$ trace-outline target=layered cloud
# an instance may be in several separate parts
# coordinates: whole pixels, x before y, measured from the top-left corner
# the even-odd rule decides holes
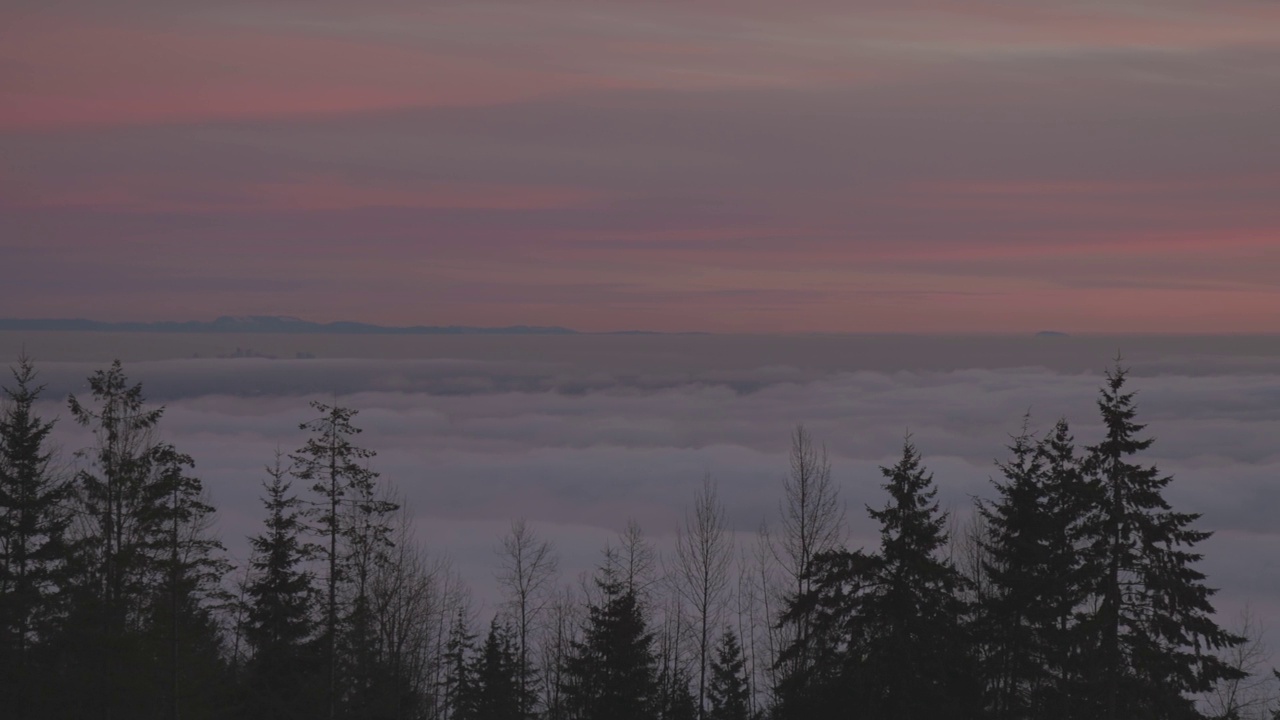
[[[105,14],[95,3],[19,4],[7,12],[0,52],[0,246],[22,276],[0,290],[8,314],[132,319],[258,312],[393,323],[556,324],[586,329],[1023,331],[1033,329],[1274,332],[1280,264],[1280,158],[1270,121],[1280,110],[1280,11],[1268,3],[1119,2],[1097,4],[886,2],[830,3],[451,2],[374,3],[128,3]]]
[[[452,554],[482,600],[493,599],[493,547],[513,517],[524,516],[561,547],[567,577],[591,567],[604,544],[633,517],[664,546],[706,473],[718,480],[734,529],[747,544],[762,521],[776,522],[790,430],[801,422],[826,445],[848,514],[850,544],[874,546],[877,534],[863,507],[883,504],[879,467],[893,462],[909,432],[936,476],[942,504],[965,518],[975,497],[990,497],[994,463],[1027,412],[1039,430],[1066,416],[1083,446],[1100,439],[1094,402],[1107,355],[1102,345],[1123,346],[1133,367],[1141,418],[1158,439],[1148,458],[1176,478],[1167,495],[1177,509],[1204,514],[1198,526],[1214,531],[1203,565],[1228,615],[1247,604],[1273,625],[1280,621],[1280,570],[1274,565],[1280,534],[1273,510],[1280,505],[1280,370],[1272,342],[1197,353],[1194,342],[1152,339],[1056,340],[1016,343],[1005,340],[794,339],[791,346],[711,338],[568,338],[580,347],[547,351],[562,339],[501,338],[484,344],[450,339],[447,359],[147,360],[125,366],[154,400],[165,403],[164,436],[192,455],[220,510],[220,531],[235,555],[243,559],[246,536],[258,527],[261,469],[279,448],[289,453],[304,441],[297,424],[311,417],[308,400],[339,401],[359,410],[360,442],[379,453],[373,466],[398,488],[414,511],[419,535],[434,548]],[[100,364],[66,361],[41,363],[49,397],[85,392],[83,377]],[[58,435],[67,450],[85,446],[90,439],[64,417]],[[65,416],[61,402],[50,401],[45,411]],[[32,352],[53,350],[34,336]]]

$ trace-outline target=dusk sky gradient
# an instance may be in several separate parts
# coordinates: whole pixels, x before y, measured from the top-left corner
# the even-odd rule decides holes
[[[8,1],[0,14],[0,316],[121,320],[208,319],[221,314],[288,314],[318,321],[349,319],[385,324],[562,325],[584,330],[919,332],[1280,332],[1280,3],[1257,1],[968,2],[843,0],[666,2],[202,1]]]

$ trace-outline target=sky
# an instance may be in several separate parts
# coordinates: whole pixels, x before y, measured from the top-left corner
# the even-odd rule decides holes
[[[1236,0],[946,2],[942,0],[647,1],[231,0],[8,0],[0,18],[0,316],[146,320],[208,319],[223,314],[273,314],[388,324],[559,325],[581,329],[739,332],[1280,333],[1280,3]]]

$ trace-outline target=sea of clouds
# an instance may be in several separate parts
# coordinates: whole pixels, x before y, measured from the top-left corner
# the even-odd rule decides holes
[[[434,340],[428,357],[358,357],[297,360],[239,359],[144,359],[126,362],[125,369],[165,411],[161,435],[191,455],[219,511],[217,530],[237,561],[245,561],[248,536],[259,528],[262,470],[278,450],[293,452],[305,441],[298,424],[315,416],[308,401],[338,402],[359,409],[360,443],[378,453],[371,465],[398,489],[416,521],[417,534],[433,551],[450,554],[483,608],[493,609],[497,543],[515,517],[526,517],[540,535],[556,542],[566,582],[595,565],[605,544],[632,518],[662,547],[669,547],[677,525],[706,473],[716,480],[744,548],[763,521],[776,522],[790,432],[800,422],[826,447],[847,513],[849,544],[873,547],[878,535],[864,508],[884,504],[879,467],[896,461],[908,432],[934,473],[942,506],[966,518],[976,497],[992,497],[993,464],[1027,412],[1036,430],[1066,416],[1082,446],[1099,440],[1096,394],[1118,342],[1058,339],[1011,345],[1001,340],[684,339],[603,338],[500,340],[481,345]],[[1230,623],[1246,605],[1271,627],[1280,624],[1280,360],[1267,343],[1209,350],[1190,341],[1123,343],[1140,414],[1157,440],[1147,457],[1175,479],[1166,494],[1175,509],[1203,513],[1198,526],[1216,534],[1200,547],[1223,620]],[[66,412],[65,394],[88,395],[85,377],[106,362],[79,359],[38,362],[47,393],[41,412],[58,419],[57,438],[66,455],[92,441]],[[578,343],[578,350],[545,351],[558,342]]]

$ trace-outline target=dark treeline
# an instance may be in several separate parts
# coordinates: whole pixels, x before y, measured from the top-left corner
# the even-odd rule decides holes
[[[935,480],[909,437],[883,476],[884,500],[866,511],[881,533],[875,547],[848,547],[845,514],[824,448],[802,427],[795,428],[777,514],[751,535],[732,531],[714,482],[707,477],[679,524],[673,551],[661,554],[634,523],[604,549],[595,572],[569,583],[561,579],[555,549],[520,519],[496,545],[501,604],[483,618],[452,565],[415,542],[411,521],[362,438],[355,409],[315,402],[294,448],[262,460],[262,527],[250,540],[251,558],[235,568],[211,529],[215,511],[188,455],[162,439],[163,408],[151,406],[117,363],[88,377],[88,392],[67,398],[70,420],[92,432],[92,444],[64,457],[52,447],[53,421],[36,415],[42,388],[31,361],[19,359],[0,407],[0,705],[10,718],[196,718],[500,720],[1031,719],[1093,720],[1272,717],[1271,699],[1259,696],[1256,639],[1223,629],[1213,620],[1212,591],[1197,568],[1197,515],[1174,510],[1162,495],[1171,478],[1141,458],[1150,445],[1120,366],[1110,371],[1097,399],[1104,433],[1096,445],[1078,446],[1065,419],[1037,435],[1026,418],[998,467],[992,493],[963,524],[938,507]]]

